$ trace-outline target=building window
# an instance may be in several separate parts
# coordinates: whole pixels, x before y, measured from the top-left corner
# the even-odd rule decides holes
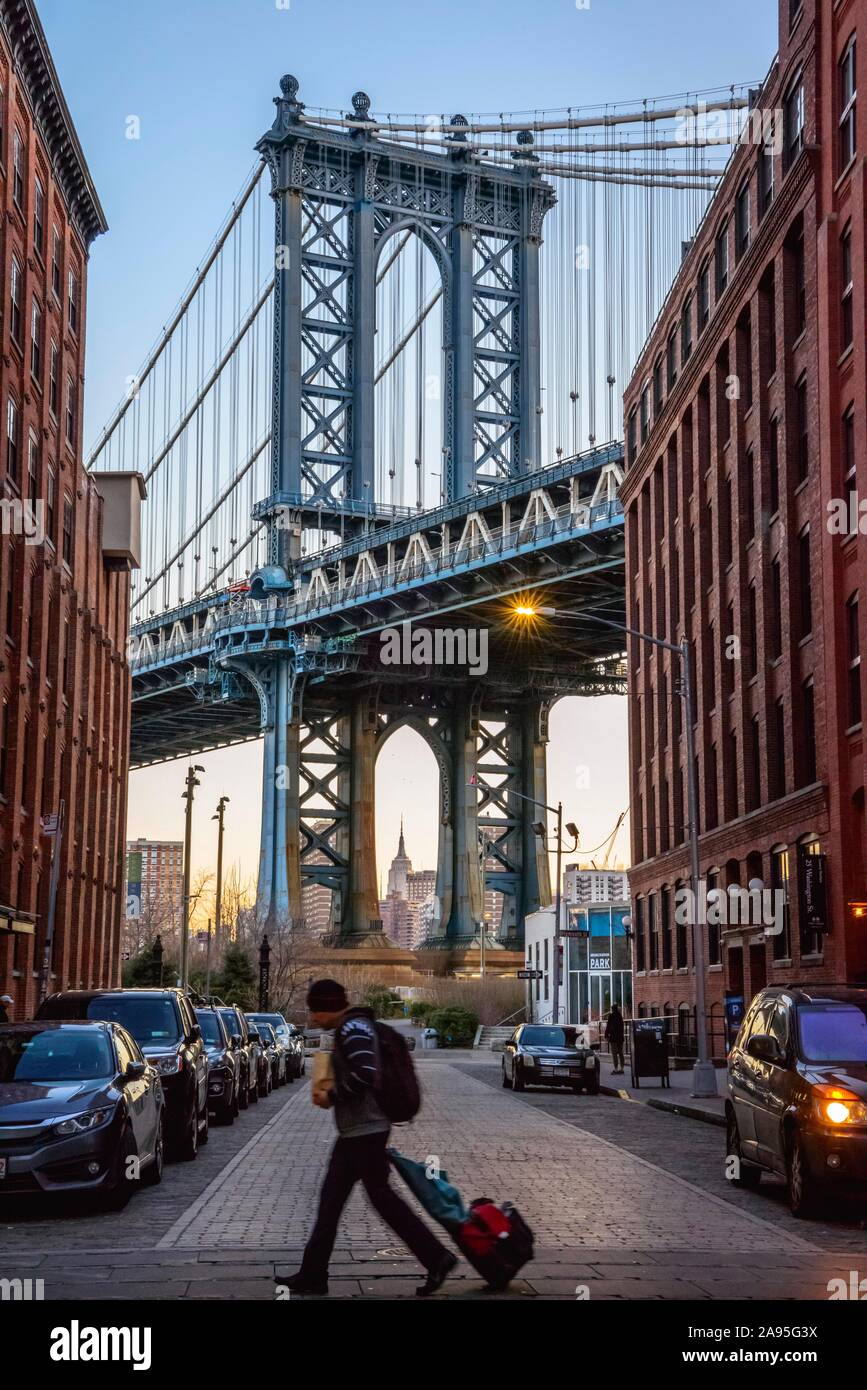
[[[773,784],[772,799],[782,798],[786,793],[785,721],[785,712],[783,700],[779,699],[774,703],[773,720]]]
[[[743,470],[743,476],[744,482],[743,491],[745,518],[745,535],[747,539],[752,538],[755,533],[755,462],[753,450],[751,446],[745,451]]]
[[[653,399],[654,415],[656,419],[664,408],[663,359],[661,354],[656,360],[653,370]]]
[[[77,332],[78,326],[79,296],[79,289],[78,280],[73,270],[68,271],[68,324],[71,332]]]
[[[839,147],[840,171],[844,171],[856,153],[856,43],[854,35],[839,62],[839,98],[840,106],[839,129]]]
[[[646,947],[644,931],[644,899],[640,897],[635,900],[635,933],[636,971],[643,972],[646,968]]]
[[[57,343],[52,341],[50,353],[49,384],[49,406],[52,414],[57,418],[59,403],[59,348]]]
[[[789,30],[791,31],[802,12],[803,4],[803,0],[788,0]]]
[[[649,434],[650,420],[650,387],[647,383],[641,393],[640,402],[640,439],[642,446],[646,443]]]
[[[853,280],[851,234],[851,223],[846,228],[840,239],[840,246],[841,324],[841,351],[848,349],[853,342]]]
[[[748,248],[750,239],[749,181],[745,181],[738,192],[735,204],[735,251],[736,261],[740,259]]]
[[[810,535],[809,528],[805,528],[800,534],[798,540],[799,571],[800,613],[800,635],[802,639],[812,634],[812,598],[811,575]]]
[[[660,920],[661,942],[661,966],[665,971],[672,968],[672,948],[670,906],[671,893],[669,887],[662,887],[660,895]]]
[[[659,969],[658,937],[656,917],[656,897],[655,893],[650,893],[647,898],[648,933],[649,947],[649,969],[653,971]]]
[[[28,437],[28,468],[27,495],[31,506],[35,506],[39,496],[39,450],[37,438],[31,430]]]
[[[774,197],[774,158],[775,130],[772,125],[765,133],[766,137],[759,151],[757,172],[758,188],[758,216],[760,221],[770,208]]]
[[[7,471],[13,481],[18,482],[20,453],[20,415],[17,403],[10,394],[7,401]]]
[[[35,248],[42,257],[44,246],[45,194],[43,184],[37,175],[34,186],[34,201],[33,234]]]
[[[32,303],[31,328],[31,373],[36,380],[40,382],[42,366],[42,311],[40,305],[34,296]]]
[[[693,345],[692,330],[692,296],[688,294],[681,309],[681,364],[685,365],[691,355]]]
[[[823,949],[822,932],[808,929],[802,918],[801,927],[801,951],[803,955],[820,955]],[[801,860],[811,856],[817,856],[821,854],[821,845],[819,839],[809,838],[800,843],[798,847],[798,855]]]
[[[12,337],[20,348],[23,344],[23,313],[22,308],[23,286],[23,279],[21,269],[17,258],[13,256],[11,268],[10,287],[10,331]]]
[[[709,262],[705,261],[699,272],[697,292],[697,302],[698,314],[697,321],[699,336],[708,323],[710,315],[710,273]]]
[[[768,477],[768,495],[769,515],[774,516],[779,510],[779,437],[778,420],[774,417],[769,424]]]
[[[68,374],[67,381],[66,440],[74,450],[76,442],[77,409],[76,388],[73,377]]]
[[[726,221],[717,234],[715,245],[715,266],[716,296],[718,300],[723,294],[728,285],[728,225]]]
[[[816,731],[815,718],[815,693],[813,679],[810,678],[802,684],[802,773],[801,784],[805,786],[814,783],[817,779]]]
[[[775,557],[770,566],[771,590],[771,637],[770,652],[772,658],[777,659],[782,653],[782,608],[781,585],[781,570],[779,558]]]
[[[637,413],[634,407],[629,414],[627,425],[627,461],[630,465],[634,462],[636,455],[636,421]]]
[[[57,226],[52,227],[52,266],[51,270],[52,280],[52,291],[59,302],[61,293],[61,239]]]
[[[798,483],[803,482],[808,475],[809,467],[808,399],[806,374],[802,374],[795,387],[796,425],[796,470]]]
[[[18,208],[23,211],[24,203],[24,150],[23,141],[20,133],[16,128],[13,139],[13,199]]]
[[[56,510],[56,474],[55,469],[49,466],[47,473],[46,512],[46,533],[49,540],[54,544],[55,538]]]
[[[789,899],[789,857],[787,848],[783,846],[772,850],[770,856],[771,891],[783,893],[783,930],[772,937],[773,946],[772,951],[774,960],[790,959],[791,953]]]
[[[675,942],[675,968],[680,969],[686,969],[688,961],[687,943],[688,939],[686,922],[679,920],[685,915],[681,912],[676,923]],[[686,886],[679,880],[675,887],[677,901],[677,896]]]
[[[790,89],[784,104],[784,152],[786,169],[790,168],[804,148],[804,90],[800,75]]]
[[[796,323],[796,330],[798,334],[804,331],[806,324],[806,279],[805,246],[802,227],[794,240],[793,251]]]
[[[668,337],[666,354],[667,370],[667,390],[670,393],[676,383],[678,374],[677,367],[677,333],[676,329],[672,329]]]
[[[757,598],[755,583],[749,585],[747,594],[748,602],[747,608],[748,648],[747,658],[748,662],[747,670],[750,679],[757,674],[758,664]]]
[[[846,617],[848,656],[848,720],[849,726],[860,724],[862,715],[860,663],[859,600],[857,591],[848,599]]]
[[[73,505],[70,496],[64,496],[63,523],[62,556],[65,563],[71,567],[73,554]]]
[[[9,704],[4,699],[0,713],[0,795],[5,795],[7,782],[9,735]]]
[[[708,872],[706,876],[706,882],[708,913],[708,965],[716,965],[720,964],[720,921],[710,921],[711,917],[719,918],[721,905],[718,897],[720,873],[716,869]]]
[[[853,508],[853,497],[857,498],[857,487],[854,433],[854,403],[847,409],[842,422],[842,444],[843,490],[846,503],[846,513],[851,534],[852,517],[857,515],[857,502]]]

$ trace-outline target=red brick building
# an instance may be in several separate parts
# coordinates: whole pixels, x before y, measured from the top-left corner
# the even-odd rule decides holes
[[[116,534],[130,480],[102,483],[82,467],[82,396],[84,380],[86,278],[89,246],[106,224],[32,0],[0,0],[0,422],[0,498],[3,522],[0,537],[0,993],[13,996],[12,1018],[30,1016],[38,999],[47,919],[53,839],[41,834],[41,817],[57,814],[63,800],[67,819],[60,852],[52,987],[101,985],[118,979],[121,911],[124,903],[124,850],[130,682],[126,658],[130,556]]]
[[[784,894],[783,930],[769,935],[728,923],[704,925],[715,1049],[719,1052],[724,992],[749,997],[767,982],[867,980],[867,872],[864,735],[867,568],[867,392],[865,388],[865,160],[867,156],[867,89],[867,0],[781,0],[779,53],[752,105],[757,111],[687,252],[625,394],[627,471],[622,493],[627,519],[627,599],[630,625],[675,642],[688,635],[694,652],[701,875],[710,889],[759,880]],[[676,1014],[694,999],[691,930],[675,921],[675,892],[689,877],[684,725],[676,657],[630,638],[630,719],[636,1012]],[[815,874],[814,854],[824,856],[827,931],[814,929],[823,914],[808,918],[806,880]]]

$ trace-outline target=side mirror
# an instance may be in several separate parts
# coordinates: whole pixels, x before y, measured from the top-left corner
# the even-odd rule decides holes
[[[127,1082],[139,1079],[143,1077],[147,1070],[147,1065],[145,1062],[133,1060],[127,1066],[122,1076],[122,1081]]]
[[[753,1034],[747,1044],[747,1051],[749,1055],[763,1061],[775,1064],[782,1062],[784,1056],[782,1048],[776,1038],[768,1034]]]
[[[230,1037],[230,1043],[232,1048],[236,1049],[240,1046],[241,1042],[241,1036],[237,1033],[233,1033]]]
[[[195,1024],[192,1029],[192,1036],[194,1040],[201,1040],[202,1036],[202,1032],[200,1024]]]

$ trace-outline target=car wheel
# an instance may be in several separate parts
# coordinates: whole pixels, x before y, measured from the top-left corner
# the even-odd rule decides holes
[[[597,1070],[592,1079],[587,1082],[584,1088],[587,1094],[595,1096],[599,1094],[600,1086],[600,1078]]]
[[[194,1099],[186,1124],[185,1129],[179,1147],[179,1157],[185,1161],[193,1161],[198,1157],[199,1139],[198,1116],[197,1106]]]
[[[142,1184],[148,1186],[157,1186],[162,1181],[165,1153],[165,1129],[164,1116],[161,1112],[156,1139],[154,1159],[142,1175]]]
[[[727,1131],[726,1152],[729,1159],[733,1158],[737,1160],[736,1174],[730,1180],[735,1187],[750,1189],[758,1188],[762,1174],[761,1168],[744,1160],[741,1150],[741,1142],[736,1117],[733,1110],[727,1114],[726,1127]]]
[[[105,1192],[104,1203],[105,1208],[110,1211],[121,1211],[127,1206],[137,1184],[135,1179],[128,1177],[128,1161],[136,1155],[137,1151],[132,1128],[128,1123],[124,1129],[119,1141],[111,1183]]]
[[[816,1215],[820,1205],[820,1187],[810,1170],[800,1133],[796,1129],[790,1138],[787,1167],[790,1210],[795,1217],[806,1219]]]
[[[509,1080],[506,1071],[505,1065],[503,1062],[502,1069],[502,1084],[503,1088],[509,1088]]]
[[[257,1103],[259,1098],[259,1091],[258,1082],[255,1082],[249,1092],[249,1102],[253,1104]]]
[[[246,1079],[242,1076],[239,1081],[238,1104],[240,1110],[247,1110],[249,1103],[249,1089],[246,1083]]]
[[[512,1090],[516,1092],[522,1092],[525,1088],[525,1083],[521,1068],[516,1060],[513,1065],[513,1069],[511,1081]]]

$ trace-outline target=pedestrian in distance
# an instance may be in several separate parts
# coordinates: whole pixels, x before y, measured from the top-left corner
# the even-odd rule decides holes
[[[8,1008],[14,1005],[14,1001],[10,995],[6,994],[0,996],[0,1023],[10,1022],[9,1017]]]
[[[624,1068],[624,1041],[625,1029],[624,1020],[619,1006],[615,1001],[612,1005],[606,1024],[604,1035],[609,1044],[613,1065],[612,1075],[623,1074]]]
[[[341,1215],[356,1183],[361,1182],[372,1206],[427,1270],[427,1280],[415,1290],[420,1297],[435,1293],[457,1263],[457,1257],[446,1249],[390,1184],[390,1163],[387,1150],[391,1121],[387,1114],[400,1079],[388,1074],[409,1067],[409,1089],[415,1088],[415,1106],[408,1113],[418,1108],[418,1094],[409,1053],[402,1038],[395,1034],[394,1042],[379,1036],[372,1008],[350,1007],[342,984],[325,978],[312,983],[306,998],[312,1026],[334,1031],[332,1087],[314,1089],[313,1103],[333,1110],[338,1134],[320,1193],[317,1217],[298,1272],[283,1281],[291,1293],[324,1296],[328,1291],[328,1269]],[[393,1058],[401,1049],[405,1051],[400,1064]]]

